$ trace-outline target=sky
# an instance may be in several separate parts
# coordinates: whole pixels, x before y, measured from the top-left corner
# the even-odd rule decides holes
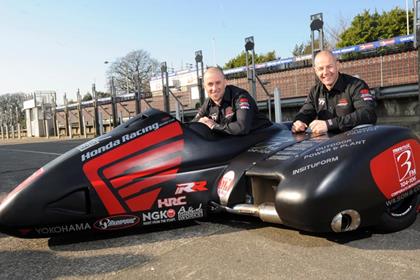
[[[348,1],[328,0],[322,1],[302,0],[298,1],[268,0],[251,1],[191,0],[0,0],[0,94],[20,92],[30,93],[40,90],[53,90],[57,92],[58,104],[62,103],[64,93],[70,98],[75,98],[78,88],[82,95],[90,91],[94,82],[97,90],[107,91],[106,72],[109,66],[104,61],[112,62],[134,50],[143,49],[160,62],[166,61],[168,65],[176,70],[182,69],[188,63],[195,64],[194,56],[196,50],[202,50],[204,65],[223,65],[244,50],[244,38],[253,36],[255,41],[255,52],[260,54],[275,50],[277,57],[291,57],[295,45],[310,40],[310,15],[323,13],[324,31],[335,29],[344,21],[349,26],[353,17],[365,10],[388,11],[395,7],[406,8],[406,1],[411,10],[413,0],[354,0]]]

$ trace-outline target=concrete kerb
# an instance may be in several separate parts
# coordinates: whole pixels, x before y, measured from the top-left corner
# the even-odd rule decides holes
[[[50,138],[44,137],[23,137],[20,139],[16,139],[18,138],[13,139],[9,138],[10,139],[0,139],[0,146],[3,145],[10,145],[21,144],[34,143],[51,142],[64,141],[75,140],[86,139],[88,142],[89,138],[80,137],[75,137],[71,138],[67,137],[48,137]]]

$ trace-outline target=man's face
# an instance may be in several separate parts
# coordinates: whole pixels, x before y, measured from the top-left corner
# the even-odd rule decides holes
[[[319,53],[315,58],[314,66],[315,72],[321,83],[325,85],[328,90],[329,90],[333,87],[336,82],[338,78],[338,67],[337,62],[333,56],[332,56],[328,53]]]
[[[217,104],[221,104],[220,103],[223,97],[226,85],[226,81],[223,75],[218,71],[209,71],[205,73],[204,78],[204,87],[210,99]]]

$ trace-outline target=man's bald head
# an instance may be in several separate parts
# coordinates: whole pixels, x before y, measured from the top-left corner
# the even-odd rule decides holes
[[[322,51],[317,53],[314,59],[314,69],[317,76],[321,83],[323,83],[328,90],[332,89],[338,79],[339,72],[338,71],[338,64],[337,60],[333,54],[329,51]]]
[[[209,67],[206,71],[203,78],[204,82],[204,88],[208,95],[216,104],[220,104],[224,94],[226,85],[226,80],[223,71],[218,67]]]

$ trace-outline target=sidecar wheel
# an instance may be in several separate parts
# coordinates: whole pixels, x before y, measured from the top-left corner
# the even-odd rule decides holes
[[[418,202],[420,198],[419,194],[415,194],[387,207],[385,211],[382,215],[378,224],[377,227],[380,231],[389,232],[395,232],[406,228],[413,224],[416,219],[417,215],[417,211],[416,210]]]

